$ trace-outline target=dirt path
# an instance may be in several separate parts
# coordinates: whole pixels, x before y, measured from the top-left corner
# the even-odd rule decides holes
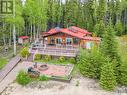
[[[1,94],[4,95],[117,95],[113,92],[108,92],[101,90],[100,89],[98,85],[95,81],[90,79],[84,78],[80,77],[82,78],[73,78],[71,82],[72,83],[65,83],[56,81],[40,82],[33,82],[28,85],[25,87],[23,87],[17,84],[18,83],[13,83],[9,85],[9,87]],[[77,81],[79,81],[79,86],[76,86]]]

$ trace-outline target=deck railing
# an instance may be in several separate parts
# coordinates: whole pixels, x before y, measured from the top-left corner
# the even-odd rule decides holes
[[[31,46],[30,51],[29,49],[30,53],[36,54],[35,53],[47,55],[58,56],[62,56],[75,57],[78,53],[79,49],[75,47],[60,46],[55,46],[45,45],[38,45],[34,46]]]

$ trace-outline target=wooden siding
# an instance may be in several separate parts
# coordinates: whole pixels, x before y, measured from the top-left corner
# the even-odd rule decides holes
[[[51,38],[54,38],[55,40],[55,44],[57,44],[56,40],[59,38],[62,38],[62,43],[66,44],[66,38],[72,38],[71,42],[73,43],[70,45],[75,45],[73,39],[74,37],[75,39],[75,37],[62,33],[58,33],[47,37],[48,43],[49,44],[51,44]],[[77,45],[80,45],[80,38],[79,40],[78,38],[79,42]]]

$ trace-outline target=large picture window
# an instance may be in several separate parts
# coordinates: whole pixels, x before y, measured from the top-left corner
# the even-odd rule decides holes
[[[62,44],[62,38],[57,38],[57,44]]]
[[[72,44],[72,38],[66,38],[66,44],[68,45]]]

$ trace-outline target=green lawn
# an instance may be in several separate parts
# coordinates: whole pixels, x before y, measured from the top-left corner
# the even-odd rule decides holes
[[[6,58],[0,58],[0,69],[2,69],[8,62]]]

